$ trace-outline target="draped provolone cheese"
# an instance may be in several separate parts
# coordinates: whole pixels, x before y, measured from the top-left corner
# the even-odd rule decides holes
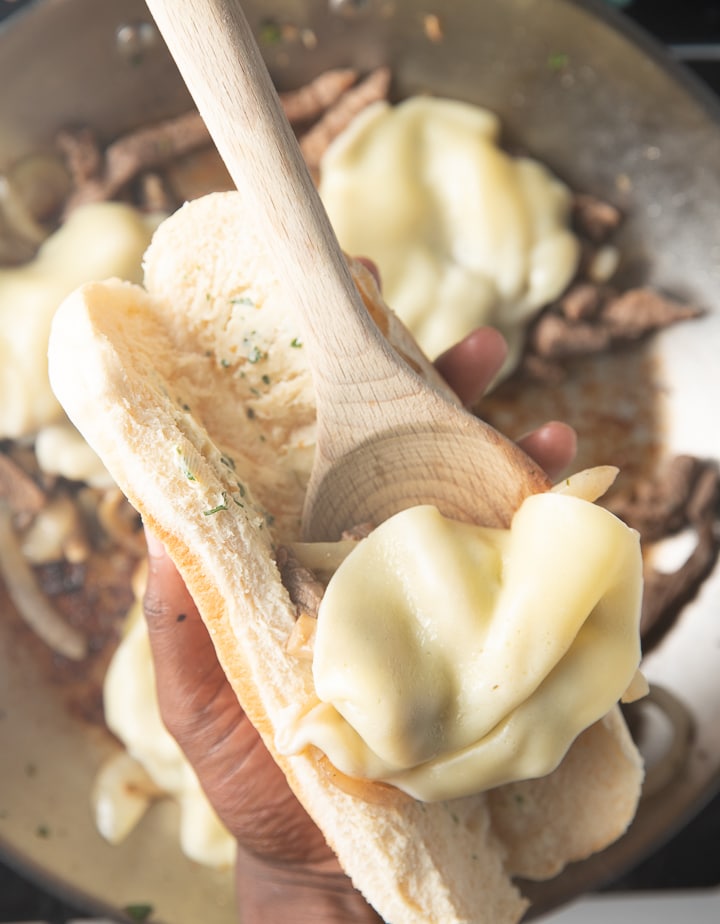
[[[483,528],[451,521],[429,506],[416,507],[393,516],[357,545],[331,578],[319,610],[312,661],[318,704],[289,720],[279,743],[287,754],[314,744],[338,769],[351,776],[386,781],[423,800],[445,799],[477,792],[511,781],[545,776],[559,764],[576,735],[609,712],[633,681],[640,661],[639,622],[642,578],[639,536],[606,510],[576,497],[550,492],[529,497],[517,512],[509,530]]]
[[[66,296],[84,282],[116,276],[138,283],[142,278],[142,259],[160,216],[147,217],[127,204],[103,202],[84,205],[74,211],[60,229],[44,242],[33,261],[23,266],[0,268],[0,391],[13,399],[3,402],[0,412],[0,437],[17,438],[33,435],[44,426],[64,421],[65,416],[51,389],[48,378],[47,355],[50,326],[57,307]]]
[[[498,147],[499,121],[492,113],[471,105],[445,99],[414,97],[394,107],[382,101],[371,106],[332,143],[321,163],[320,193],[340,242],[346,252],[371,256],[380,269],[385,297],[430,356],[436,356],[480,324],[491,324],[502,331],[510,345],[509,369],[519,354],[524,327],[536,312],[559,295],[573,277],[579,257],[579,243],[569,228],[571,193],[548,169],[528,157],[511,157]]]
[[[104,682],[104,709],[108,727],[124,744],[128,753],[148,774],[154,785],[177,800],[180,808],[180,841],[182,850],[190,859],[208,866],[230,866],[235,859],[236,841],[223,826],[204,793],[190,764],[164,725],[160,713],[155,686],[155,677],[146,623],[138,601],[130,614],[124,636],[110,663]],[[94,791],[95,814],[99,830],[112,843],[120,841],[141,817],[143,807],[129,801],[122,785],[113,784],[111,774],[100,773]],[[133,772],[131,768],[120,770],[126,775]]]

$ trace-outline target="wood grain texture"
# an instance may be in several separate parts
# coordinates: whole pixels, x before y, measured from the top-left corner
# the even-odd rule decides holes
[[[392,349],[365,310],[323,206],[282,109],[252,32],[239,4],[226,0],[151,0],[147,3],[234,181],[255,205],[251,219],[272,249],[278,275],[301,316],[313,372],[318,411],[318,447],[304,512],[304,532],[308,539],[333,539],[344,529],[361,522],[378,522],[410,504],[434,503],[447,515],[487,525],[505,526],[525,496],[549,487],[545,474],[513,444],[412,370]]]

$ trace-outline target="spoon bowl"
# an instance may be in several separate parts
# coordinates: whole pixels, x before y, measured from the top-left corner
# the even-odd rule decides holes
[[[235,184],[253,204],[252,220],[262,232],[288,300],[300,313],[316,392],[318,421],[317,450],[303,513],[303,532],[306,539],[334,539],[345,529],[366,522],[377,524],[405,507],[423,503],[434,504],[447,516],[488,526],[506,526],[525,496],[548,488],[546,475],[524,452],[417,373],[390,346],[366,310],[281,105],[241,6],[231,0],[149,0],[148,6]]]

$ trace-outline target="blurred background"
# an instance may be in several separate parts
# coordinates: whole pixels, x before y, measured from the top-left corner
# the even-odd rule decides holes
[[[720,1],[711,0],[604,0],[663,44],[716,94],[720,95]],[[718,797],[668,843],[659,847],[656,853],[611,886],[612,890],[682,890],[720,886],[720,797]],[[41,922],[49,924],[68,924],[76,920],[89,920],[88,911],[66,905],[60,896],[50,894],[0,860],[0,922]],[[0,0],[0,20],[5,20],[33,0]]]

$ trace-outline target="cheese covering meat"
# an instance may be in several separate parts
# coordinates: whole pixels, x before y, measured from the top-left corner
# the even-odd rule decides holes
[[[410,329],[429,356],[436,356],[482,323],[500,328],[509,343],[508,372],[519,357],[525,327],[540,309],[562,293],[576,271],[581,246],[570,228],[571,192],[543,165],[529,157],[512,157],[499,147],[500,122],[492,112],[469,104],[441,98],[412,97],[395,106],[382,102],[374,103],[331,143],[321,162],[320,192],[341,245],[350,253],[367,255],[379,264],[386,299]]]
[[[0,267],[0,390],[13,398],[0,406],[0,438],[16,438],[40,436],[38,454],[40,464],[47,472],[75,479],[108,484],[108,476],[99,461],[69,425],[48,381],[47,348],[51,322],[59,302],[83,282],[115,275],[138,283],[142,277],[142,257],[160,217],[144,215],[127,204],[102,202],[83,206],[72,213],[63,226],[45,241],[32,261],[22,267]]]

